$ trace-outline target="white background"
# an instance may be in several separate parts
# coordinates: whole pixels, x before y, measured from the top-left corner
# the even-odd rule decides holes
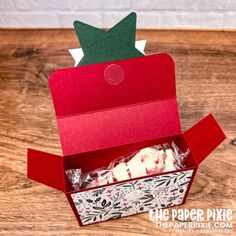
[[[212,28],[223,29],[232,29],[236,28],[236,0],[0,0],[0,27],[47,28],[71,28],[73,25],[73,21],[77,19],[88,23],[98,27],[110,27],[121,19],[131,11],[137,12],[138,16],[137,28],[199,28],[207,29]]]

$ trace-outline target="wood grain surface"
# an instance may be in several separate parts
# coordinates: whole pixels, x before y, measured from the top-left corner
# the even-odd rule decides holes
[[[175,229],[158,229],[153,222],[149,221],[148,212],[143,214],[83,227],[79,226],[63,193],[30,180],[26,178],[26,152],[28,147],[34,148],[57,154],[61,154],[60,144],[52,102],[50,97],[47,79],[50,73],[57,68],[71,67],[74,63],[67,50],[79,46],[74,30],[0,30],[0,37],[0,235],[117,235],[121,236],[156,235],[178,235]],[[236,136],[236,31],[195,31],[147,30],[137,32],[137,39],[147,39],[146,53],[150,54],[162,52],[167,52],[173,55],[176,63],[177,91],[182,124],[184,130],[190,127],[209,113],[213,113],[227,135],[227,140],[214,151],[202,164],[197,173],[186,204],[175,208],[232,208],[236,211],[236,146],[232,144]],[[236,218],[235,212],[233,221],[236,228]],[[218,235],[215,233],[207,235]]]

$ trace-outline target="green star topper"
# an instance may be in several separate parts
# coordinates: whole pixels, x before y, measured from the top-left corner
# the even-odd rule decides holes
[[[136,13],[133,12],[124,18],[109,30],[108,31],[104,31],[100,29],[79,21],[74,21],[74,27],[77,35],[80,42],[81,47],[83,51],[83,56],[78,65],[85,65],[116,60],[126,59],[135,57],[144,56],[135,46],[136,22]]]

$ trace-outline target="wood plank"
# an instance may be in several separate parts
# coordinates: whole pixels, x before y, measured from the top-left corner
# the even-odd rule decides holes
[[[146,235],[168,235],[176,231],[172,229],[157,229],[154,223],[149,221],[147,213],[116,220],[79,228],[79,227],[63,193],[26,179],[26,151],[28,147],[35,148],[57,154],[61,154],[60,144],[55,117],[47,83],[47,78],[54,69],[73,66],[73,61],[66,49],[78,47],[79,43],[73,30],[58,30],[0,30],[0,126],[0,235]],[[230,142],[236,138],[236,73],[236,31],[201,31],[167,30],[140,30],[137,34],[137,39],[148,39],[146,53],[149,54],[167,52],[173,55],[176,63],[177,91],[182,124],[184,130],[190,127],[210,112],[214,114],[224,130],[228,138],[200,167],[185,205],[178,208],[199,208],[236,208],[235,164],[236,148]]]

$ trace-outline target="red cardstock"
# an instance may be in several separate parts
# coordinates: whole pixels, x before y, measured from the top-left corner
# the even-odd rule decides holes
[[[50,88],[58,122],[58,127],[61,139],[63,154],[68,155],[137,142],[155,138],[176,135],[181,133],[179,114],[176,99],[174,68],[174,63],[171,57],[166,54],[150,56],[91,65],[78,67],[56,71],[52,75],[49,80]],[[104,71],[111,65],[118,65],[124,70],[124,79],[119,85],[112,85],[107,82],[104,76]]]
[[[52,98],[54,104],[60,137],[62,146],[63,156],[54,155],[30,149],[28,151],[28,177],[32,179],[62,191],[66,193],[72,207],[80,223],[80,218],[69,196],[70,191],[65,174],[65,169],[74,168],[81,168],[85,170],[89,170],[100,167],[105,167],[111,161],[120,156],[149,145],[159,144],[163,141],[174,141],[182,147],[190,149],[191,153],[187,162],[187,168],[192,168],[195,174],[198,165],[225,139],[225,135],[211,114],[206,117],[184,133],[182,133],[177,101],[176,97],[175,74],[175,67],[173,59],[167,54],[155,54],[155,55],[83,66],[58,70],[52,73],[49,82]]]

